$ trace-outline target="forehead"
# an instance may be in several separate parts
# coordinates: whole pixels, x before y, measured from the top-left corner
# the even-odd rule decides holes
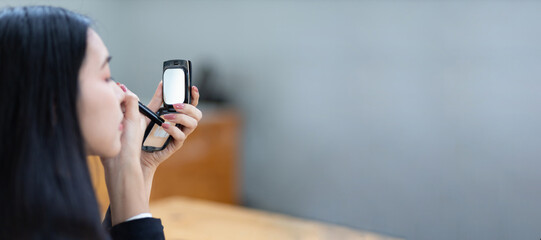
[[[100,63],[106,59],[109,55],[108,51],[105,45],[102,40],[99,36],[93,29],[89,28],[87,34],[87,49],[86,53],[89,58],[93,58],[93,60],[100,61]]]

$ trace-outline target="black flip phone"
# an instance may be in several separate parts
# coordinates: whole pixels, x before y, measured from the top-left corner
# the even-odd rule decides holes
[[[157,115],[160,116],[171,113],[177,113],[172,104],[181,103],[191,103],[191,89],[192,85],[191,78],[191,62],[188,60],[177,60],[168,60],[163,63],[162,86],[163,106],[158,110]],[[143,150],[148,152],[159,151],[164,149],[170,141],[171,137],[161,126],[151,121],[147,127],[144,136],[142,147]],[[180,124],[176,124],[177,127],[182,127]]]

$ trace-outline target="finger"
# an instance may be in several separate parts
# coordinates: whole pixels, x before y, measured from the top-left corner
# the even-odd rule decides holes
[[[163,94],[162,87],[162,81],[160,81],[158,85],[152,98],[147,106],[151,111],[156,112],[158,111],[162,103],[162,98]],[[150,123],[150,119],[147,117],[144,118],[145,122],[145,125],[148,125]]]
[[[198,88],[196,86],[192,86],[191,91],[192,95],[191,93],[192,100],[191,98],[192,101],[191,101],[193,106],[197,106],[199,101],[200,94]]]
[[[166,119],[171,123],[180,124],[184,126],[182,130],[187,137],[195,128],[196,128],[198,124],[197,120],[187,115],[183,114],[178,114],[172,113],[174,114],[169,114],[162,116]]]
[[[186,135],[177,127],[176,127],[170,123],[166,122],[162,124],[162,128],[173,138],[175,143],[182,142],[186,139]]]
[[[147,106],[150,109],[156,113],[162,104],[162,98],[163,94],[162,89],[162,81],[160,81],[153,96],[151,100]]]
[[[173,106],[178,113],[183,113],[191,117],[192,117],[198,121],[200,121],[202,118],[202,113],[199,109],[192,105],[188,104],[174,104]]]
[[[134,93],[127,89],[124,100],[125,110],[125,118],[131,120],[137,120],[140,116],[140,114],[138,110],[138,103],[139,99]]]

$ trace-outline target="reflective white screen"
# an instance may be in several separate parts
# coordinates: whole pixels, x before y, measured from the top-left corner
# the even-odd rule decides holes
[[[166,69],[163,76],[164,93],[163,91],[165,104],[169,104],[169,105],[177,103],[183,103],[185,98],[185,77],[183,69],[175,68],[171,69]]]

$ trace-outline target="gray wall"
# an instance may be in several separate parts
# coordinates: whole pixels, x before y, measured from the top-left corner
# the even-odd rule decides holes
[[[311,218],[411,239],[541,239],[541,140],[541,3],[536,1],[459,1],[453,2],[407,1],[80,1],[53,2],[87,14],[97,20],[98,29],[114,57],[112,64],[113,75],[145,99],[149,99],[160,77],[162,60],[179,57],[192,59],[195,67],[207,64],[214,66],[218,88],[224,91],[243,112],[245,118],[242,177],[242,198],[247,206]],[[44,1],[22,1],[40,3]]]

